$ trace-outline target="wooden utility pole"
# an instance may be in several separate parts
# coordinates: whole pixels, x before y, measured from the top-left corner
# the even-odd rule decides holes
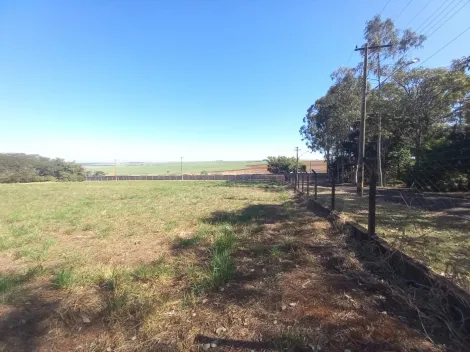
[[[382,142],[381,144],[382,136],[382,118],[380,108],[379,106],[378,117],[378,125],[377,148],[377,173],[378,185],[383,188],[383,181],[381,153],[382,147],[381,149]],[[380,58],[380,52],[378,52],[378,62],[377,60],[378,66],[378,93],[379,101],[381,101],[381,81]]]
[[[357,195],[361,197],[363,196],[364,172],[364,165],[365,143],[366,104],[367,92],[367,82],[368,60],[368,56],[369,50],[382,48],[387,47],[391,47],[391,44],[385,45],[370,46],[366,43],[362,48],[355,48],[355,51],[364,51],[363,81],[362,92],[361,116],[360,131],[359,142],[357,171],[358,175],[357,186]]]
[[[368,62],[368,51],[369,47],[367,42],[363,48],[356,48],[355,51],[364,50],[363,78],[362,91],[361,112],[361,116],[358,154],[358,161],[357,170],[358,174],[357,187],[357,193],[361,198],[363,195],[363,190],[364,166],[363,161],[365,150],[365,127],[366,105],[367,76]]]

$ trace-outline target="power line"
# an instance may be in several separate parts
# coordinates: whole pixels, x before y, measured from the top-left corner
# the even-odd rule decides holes
[[[409,6],[412,2],[414,0],[410,0],[407,4],[397,16],[394,20],[395,22],[398,19]]]
[[[388,0],[387,2],[382,9],[379,14],[379,17],[385,9],[387,7],[391,0]]]
[[[460,33],[450,41],[443,46],[430,56],[423,61],[420,66],[416,67],[419,68],[423,67],[424,63],[426,62],[436,55],[444,49],[451,44],[469,30],[470,30],[470,26]],[[401,69],[399,68],[398,68],[382,81],[382,83],[389,79],[396,73]],[[369,91],[372,91],[378,88],[378,86],[377,86],[371,90]]]
[[[470,26],[463,31],[446,44],[429,57],[421,63],[420,67],[424,66],[423,65],[423,64],[436,55],[441,51],[460,37],[466,32],[469,30],[470,30]]]
[[[438,27],[427,36],[429,38],[431,36],[444,25],[458,13],[464,7],[469,3],[470,3],[470,0],[465,3],[458,9],[448,18]]]
[[[429,21],[429,19],[447,3],[450,1],[447,0],[432,13],[421,25],[416,32],[422,27],[422,34],[424,34],[424,30],[428,27],[428,30],[434,28],[437,24],[441,23],[438,27],[433,30],[427,37],[429,38],[431,36],[436,32],[451,19],[465,6],[470,2],[469,0],[460,7],[449,17],[442,23],[441,21],[454,9],[465,0],[460,0],[460,2],[456,3],[449,11],[445,12],[444,16],[440,16],[443,12],[458,0],[454,0],[450,3],[442,10],[440,14],[436,16],[428,23],[423,28],[423,23],[424,24]],[[411,51],[404,54],[398,61],[402,60],[405,56],[411,53]],[[435,20],[435,19],[441,17],[435,24],[429,27]],[[386,64],[391,62],[392,58],[390,58],[384,62]],[[395,70],[388,78],[389,78],[399,70]],[[429,3],[428,4],[420,11],[421,13]],[[426,61],[430,59],[430,57],[426,59]],[[447,44],[448,46],[452,41]],[[408,22],[409,24],[412,20]],[[437,51],[434,55],[438,53]],[[417,17],[415,16],[413,19]]]
[[[429,0],[427,4],[410,20],[404,27],[406,27],[422,13],[432,1],[433,0]]]
[[[432,17],[450,0],[446,0],[429,16],[416,30],[417,33]]]
[[[451,11],[463,1],[465,0],[463,0],[457,1],[459,0],[455,0],[451,3],[441,11],[439,15],[437,16],[423,28],[421,30],[423,33],[428,31],[433,28],[437,24],[444,18],[445,18],[450,11]],[[454,4],[455,4],[449,11],[448,9],[449,7]],[[436,21],[435,23],[433,22]]]
[[[346,66],[347,66],[352,57],[352,56],[354,53],[354,51],[352,51],[350,56],[348,60],[347,61]]]

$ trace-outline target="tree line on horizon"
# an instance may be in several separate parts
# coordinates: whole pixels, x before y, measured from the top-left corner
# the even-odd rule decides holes
[[[35,154],[13,153],[0,153],[0,183],[22,183],[33,182],[68,181],[84,181],[86,173],[84,167],[74,162],[68,162],[63,159],[57,158],[52,159]]]
[[[414,49],[421,48],[427,38],[410,29],[398,30],[391,19],[383,19],[378,15],[366,23],[364,37],[369,46],[393,45],[389,47],[369,51],[368,59],[366,132],[364,160],[369,169],[374,168],[378,173],[378,183],[382,185],[400,182],[426,190],[453,191],[468,191],[470,180],[470,56],[454,59],[448,67],[428,68],[417,66],[411,55]],[[356,177],[363,82],[363,62],[354,67],[340,67],[331,74],[332,83],[325,95],[317,99],[307,110],[300,133],[309,148],[324,154],[330,173],[354,182]]]

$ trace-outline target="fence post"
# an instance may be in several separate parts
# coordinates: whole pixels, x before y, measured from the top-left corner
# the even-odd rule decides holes
[[[314,175],[314,199],[317,200],[317,175],[316,171],[312,170],[312,171]]]
[[[307,197],[309,194],[309,185],[310,177],[310,173],[307,172],[306,174],[307,176],[307,187],[306,185]]]
[[[303,194],[304,191],[304,178],[305,174],[303,173],[301,173],[302,177],[301,175],[302,183],[302,187],[301,188]]]
[[[371,169],[371,174],[369,188],[369,198],[368,221],[368,232],[369,236],[371,236],[375,235],[376,225],[376,193],[377,177],[376,173],[374,169]]]
[[[332,211],[335,210],[335,192],[336,184],[334,176],[332,179],[332,186],[331,203],[331,209]]]

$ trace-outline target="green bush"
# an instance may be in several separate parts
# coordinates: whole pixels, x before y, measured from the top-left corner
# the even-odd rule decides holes
[[[297,162],[296,158],[292,157],[279,156],[277,157],[271,156],[267,158],[268,166],[268,172],[275,174],[282,174],[294,172],[296,171]],[[299,163],[299,171],[305,171],[306,167],[303,164]]]
[[[20,183],[35,182],[68,181],[85,181],[85,171],[83,167],[73,162],[67,162],[60,158],[52,159],[37,155],[33,155],[14,153],[0,154],[0,183]]]
[[[468,191],[468,176],[462,173],[454,171],[455,172],[447,172],[441,176],[441,179],[437,183],[437,187],[439,191],[444,192]]]

